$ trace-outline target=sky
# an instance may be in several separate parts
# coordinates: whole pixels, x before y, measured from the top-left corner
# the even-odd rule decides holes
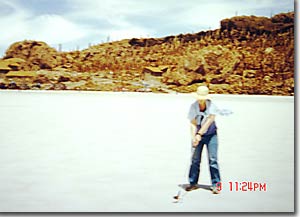
[[[279,13],[285,12],[294,11],[294,0],[219,0],[186,0],[182,1],[174,0],[0,0],[0,25],[2,29],[0,36],[0,58],[4,55],[6,50],[12,43],[25,40],[32,40],[43,41],[52,47],[57,48],[61,45],[62,50],[67,51],[86,48],[90,45],[100,44],[109,41],[114,41],[124,39],[150,37],[162,37],[172,35],[177,35],[183,33],[194,33],[207,30],[220,28],[220,21],[226,18],[230,18],[237,15],[247,15],[264,16],[269,17]]]

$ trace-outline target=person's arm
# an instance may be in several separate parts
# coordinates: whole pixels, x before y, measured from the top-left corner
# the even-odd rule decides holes
[[[201,139],[201,137],[198,133],[197,135],[198,131],[197,133],[197,123],[195,119],[191,121],[190,124],[191,133],[192,143],[193,147],[196,147],[199,143]]]
[[[210,126],[214,121],[215,119],[215,115],[209,115],[206,120],[205,122],[197,133],[198,134],[201,136],[205,134]]]
[[[191,138],[193,139],[195,136],[197,132],[197,128],[196,121],[195,119],[190,122],[190,126]]]
[[[193,145],[195,148],[198,145],[202,138],[203,134],[205,134],[210,126],[214,121],[215,119],[215,115],[209,115],[205,122],[202,126],[198,132],[197,131],[196,123],[192,121],[191,124],[191,130]]]

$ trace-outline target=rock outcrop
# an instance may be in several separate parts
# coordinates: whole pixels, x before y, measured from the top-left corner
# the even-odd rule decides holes
[[[82,51],[64,52],[58,52],[43,42],[31,41],[16,42],[9,47],[4,57],[0,62],[0,88],[21,88],[58,89],[132,91],[152,91],[165,92],[169,90],[184,92],[195,91],[200,82],[208,84],[215,93],[256,94],[281,95],[294,95],[294,12],[275,15],[271,17],[239,16],[222,20],[220,29],[199,32],[194,34],[183,34],[159,38],[148,38],[124,40],[96,45]],[[34,78],[5,76],[8,71],[32,71],[37,72],[38,76]],[[144,79],[146,72],[158,77],[161,83],[146,81]]]
[[[21,59],[26,61],[26,63],[21,66],[19,70],[33,70],[48,69],[50,70],[57,66],[61,64],[61,58],[59,58],[58,52],[53,48],[49,47],[45,42],[33,41],[25,41],[21,42],[17,42],[11,45],[9,49],[6,52],[4,59],[17,58]]]

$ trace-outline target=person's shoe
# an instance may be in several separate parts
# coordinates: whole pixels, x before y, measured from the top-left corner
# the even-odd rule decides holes
[[[213,186],[212,188],[211,186],[212,193],[215,194],[219,194],[220,193],[219,189],[215,186]]]
[[[185,188],[186,191],[190,191],[198,189],[197,185],[190,185]]]

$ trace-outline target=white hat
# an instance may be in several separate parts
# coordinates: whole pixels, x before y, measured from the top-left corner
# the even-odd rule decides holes
[[[197,89],[197,91],[195,93],[196,98],[199,100],[203,100],[210,99],[209,92],[209,90],[207,86],[199,86]]]

